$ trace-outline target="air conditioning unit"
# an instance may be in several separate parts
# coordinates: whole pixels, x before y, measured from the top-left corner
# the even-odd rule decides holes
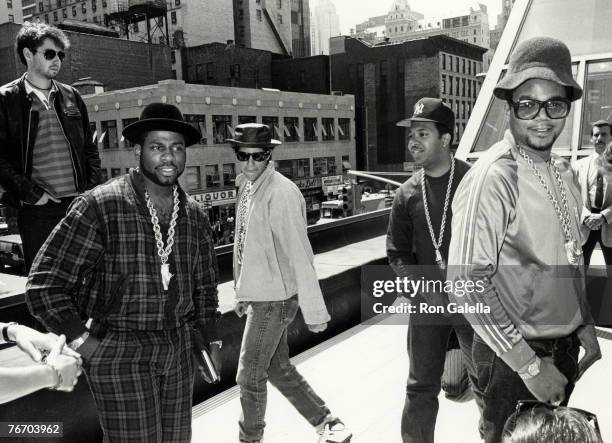
[[[331,95],[338,96],[343,96],[343,91],[337,90],[333,90],[335,91],[331,91]]]

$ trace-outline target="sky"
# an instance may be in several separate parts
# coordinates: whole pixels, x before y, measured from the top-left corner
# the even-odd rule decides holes
[[[387,13],[391,7],[393,0],[332,0],[336,7],[337,12],[340,18],[340,27],[343,34],[348,35],[351,28],[373,16],[383,15]],[[439,17],[446,16],[448,12],[455,11],[459,14],[466,14],[469,10],[470,5],[474,5],[477,2],[473,0],[408,0],[408,4],[412,10],[422,13],[427,17]],[[487,7],[490,27],[494,26],[501,9],[502,0],[481,0],[479,1]],[[310,7],[314,8],[319,0],[310,0]]]

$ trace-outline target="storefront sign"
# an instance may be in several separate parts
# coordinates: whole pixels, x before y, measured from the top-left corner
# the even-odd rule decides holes
[[[343,183],[343,176],[341,175],[336,175],[332,176],[322,177],[322,185],[323,187],[330,186],[339,185]]]
[[[308,177],[310,178],[295,179],[294,182],[298,187],[300,189],[308,189],[312,188],[321,187],[321,178],[319,177]]]
[[[217,206],[229,204],[232,204],[236,202],[236,189],[229,189],[227,190],[215,191],[192,195],[195,200],[208,206]]]

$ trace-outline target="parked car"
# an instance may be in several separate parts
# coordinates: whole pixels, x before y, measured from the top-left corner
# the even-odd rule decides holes
[[[0,267],[4,267],[6,265],[19,269],[21,272],[25,271],[25,266],[24,259],[21,236],[17,234],[0,236]]]

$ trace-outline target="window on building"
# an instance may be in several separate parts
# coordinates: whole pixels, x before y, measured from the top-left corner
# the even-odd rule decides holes
[[[453,95],[453,76],[451,76],[449,75],[448,89],[448,93],[449,95]]]
[[[162,35],[161,34],[158,38],[158,43],[161,45],[166,43],[166,37]]]
[[[13,23],[14,23],[14,15],[12,14],[8,14],[8,22]]]
[[[612,121],[612,60],[606,60],[606,61],[590,62],[586,64],[586,86],[584,90],[582,127],[580,145],[582,147],[592,146],[591,139],[591,123],[600,120]],[[566,122],[566,127],[568,126],[568,122]]]
[[[107,2],[106,0],[102,0],[102,7],[105,8],[107,7]]]
[[[102,134],[100,134],[99,141],[101,141],[103,149],[113,149],[118,148],[117,125],[117,120],[111,120],[107,121],[101,121],[101,130]]]
[[[180,6],[181,2],[181,0],[175,0],[175,6]]]
[[[205,173],[206,187],[209,188],[220,187],[220,182],[219,169],[218,165],[205,165]]]
[[[101,183],[105,183],[107,180],[108,182],[108,169],[104,168],[100,168],[99,171],[100,184]]]
[[[171,14],[171,23],[173,24],[177,24],[177,18],[176,11],[172,11]]]
[[[83,14],[87,14],[86,3],[82,3],[81,6],[81,10]]]
[[[321,176],[336,175],[336,166],[335,157],[314,157],[313,160],[313,172],[314,176]]]
[[[335,139],[335,135],[334,120],[333,118],[322,118],[322,140],[326,141]]]
[[[351,135],[350,132],[350,119],[348,118],[339,118],[338,121],[338,131],[339,139],[342,140],[350,140]]]
[[[57,7],[60,8],[62,7],[62,0],[57,0]]]
[[[235,186],[235,182],[236,174],[235,165],[234,163],[230,163],[228,164],[223,164],[223,185],[226,186]]]
[[[240,64],[231,64],[230,67],[230,80],[231,86],[238,86],[240,82]]]
[[[7,0],[7,7],[8,9],[12,9],[13,8],[13,4],[12,0]]]
[[[273,134],[273,138],[281,140],[282,138],[279,126],[279,117],[273,116],[262,116],[262,124],[269,126],[272,130]]]
[[[205,115],[199,114],[185,114],[184,117],[185,121],[199,131],[201,135],[200,144],[207,144],[207,140],[206,123]]]
[[[67,9],[65,8],[63,9],[62,10],[62,17],[64,18],[68,18]]]
[[[122,119],[122,127],[124,128],[133,123],[139,120],[137,119],[139,118],[129,118],[125,119]],[[123,147],[126,148],[130,148],[134,147],[135,144],[131,142],[126,138],[123,138]]]
[[[256,16],[257,20],[261,22],[262,20],[262,11],[259,9],[257,9],[256,12]]]
[[[446,89],[446,75],[442,75],[441,78],[441,83],[440,87],[442,95],[447,93]]]
[[[76,5],[73,5],[71,9],[72,13],[72,16],[75,17],[77,16],[77,12]]]
[[[139,31],[138,21],[137,23],[136,21],[133,25],[133,31],[134,33],[138,33]]]
[[[46,14],[44,16],[45,23],[47,23],[48,25],[49,21],[49,16],[50,15]]]
[[[291,179],[295,177],[293,167],[293,160],[279,160],[275,162],[275,169],[280,173],[286,177]]]
[[[173,50],[170,52],[171,58],[171,63],[174,64],[176,63],[176,52],[177,51]]]
[[[238,116],[238,124],[255,123],[256,123],[256,116]]]
[[[443,53],[441,56],[442,64],[442,69],[446,70],[446,57]]]
[[[210,62],[205,64],[206,72],[206,79],[207,81],[211,81],[214,80],[215,76],[215,68],[214,63]]]
[[[309,118],[307,117],[303,119],[304,141],[318,141],[318,135],[317,118]]]
[[[97,5],[96,0],[92,0],[91,3],[92,10],[93,12],[97,11]]]
[[[201,175],[200,166],[186,166],[184,172],[186,187],[188,191],[192,191],[202,189]]]
[[[277,22],[278,24],[282,24],[283,23],[283,19],[281,14],[277,14]]]
[[[43,12],[44,8],[43,3],[41,2],[39,2],[38,5],[39,12]]]
[[[310,159],[306,158],[302,159],[298,159],[294,160],[295,176],[299,178],[302,177],[310,177]]]
[[[231,138],[233,129],[232,124],[232,115],[213,115],[213,143],[218,144],[225,143],[225,140]]]
[[[111,176],[112,178],[117,177],[121,175],[122,175],[121,168],[111,168]]]
[[[282,9],[282,0],[276,0],[277,9]]]
[[[285,142],[299,142],[298,121],[298,117],[283,117],[283,124],[284,138]]]
[[[57,22],[58,20],[58,16],[57,11],[54,11],[53,14],[53,18],[54,22]]]

